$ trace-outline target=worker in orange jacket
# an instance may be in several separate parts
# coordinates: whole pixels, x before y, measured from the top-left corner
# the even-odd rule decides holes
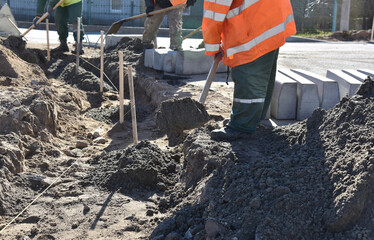
[[[211,138],[215,140],[229,141],[248,136],[255,131],[261,120],[265,119],[271,100],[277,68],[277,60],[279,49],[284,44],[286,38],[296,33],[296,29],[290,0],[204,0],[204,14],[202,26],[206,51],[206,55],[214,56],[221,51],[223,55],[223,64],[232,68],[231,76],[234,82],[234,96],[232,110],[229,123],[221,129],[211,131]]]
[[[145,49],[150,49],[157,48],[157,34],[164,18],[166,14],[168,17],[168,21],[170,40],[170,49],[175,50],[181,50],[182,38],[182,20],[183,8],[179,8],[167,12],[154,15],[147,17],[144,25],[143,40],[143,44]],[[159,10],[173,6],[181,4],[187,3],[187,7],[193,6],[196,0],[145,0],[146,6],[146,14],[155,10]]]

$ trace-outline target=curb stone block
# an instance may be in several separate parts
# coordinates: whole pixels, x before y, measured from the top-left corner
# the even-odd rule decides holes
[[[106,36],[105,41],[105,47],[103,48],[107,49],[111,47],[113,47],[117,45],[124,36],[125,38],[125,35],[118,35],[110,34]]]
[[[364,69],[359,69],[358,71],[363,73],[366,74],[366,75],[371,77],[374,78],[374,70]]]
[[[169,51],[164,57],[163,70],[166,72],[173,73],[175,72],[176,64],[177,51]]]
[[[314,110],[318,108],[320,104],[317,86],[316,84],[290,70],[278,70],[283,74],[289,77],[297,82],[297,103],[296,120],[303,120],[311,116]]]
[[[163,70],[164,66],[164,59],[166,55],[167,55],[169,51],[172,51],[168,49],[155,49],[154,53],[153,62],[153,68],[156,70]]]
[[[361,84],[361,82],[340,70],[327,70],[326,78],[327,77],[337,81],[339,86],[340,98],[341,99],[346,96],[353,96]]]
[[[147,67],[153,68],[154,64],[154,58],[155,50],[153,49],[146,49],[144,55],[145,53],[144,60],[144,66]]]
[[[319,75],[305,70],[297,69],[292,69],[290,70],[294,72],[311,81],[317,85],[320,103],[320,107],[326,110],[331,108],[335,106],[340,100],[339,90],[338,83],[334,80]]]
[[[175,73],[184,75],[195,74],[200,74],[209,73],[209,71],[213,63],[213,58],[210,56],[206,56],[205,53],[205,49],[188,49],[190,50],[186,50],[178,52],[176,58],[176,68]],[[225,72],[227,71],[227,67],[221,64],[223,63],[221,62],[217,70],[217,72]]]
[[[360,81],[361,82],[362,82],[366,79],[368,75],[358,71],[358,70],[349,69],[347,70],[342,70],[343,72]]]
[[[285,75],[278,73],[276,77],[273,94],[271,102],[271,115],[276,119],[282,120],[291,119],[296,119],[297,101],[297,82],[290,78]]]

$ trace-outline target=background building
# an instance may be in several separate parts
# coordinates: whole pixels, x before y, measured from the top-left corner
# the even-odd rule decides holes
[[[331,31],[333,22],[334,4],[337,3],[337,19],[336,26],[339,26],[340,10],[342,4],[342,0],[291,0],[294,10],[296,24],[299,32],[308,32],[318,30],[327,31]],[[118,20],[124,18],[140,14],[145,12],[145,7],[144,0],[83,0],[83,20],[84,24],[102,25],[109,25]],[[367,30],[371,28],[372,21],[374,13],[374,0],[351,0],[350,23],[350,30],[354,29],[358,30],[362,29]],[[10,6],[17,21],[31,21],[35,15],[36,9],[36,4],[37,0],[0,0],[1,5],[8,3]],[[203,13],[203,0],[197,0],[195,6],[185,10],[183,26],[185,28],[195,29],[201,25]],[[124,26],[143,26],[144,19],[140,19],[124,23]],[[162,27],[167,27],[167,20],[165,19]]]

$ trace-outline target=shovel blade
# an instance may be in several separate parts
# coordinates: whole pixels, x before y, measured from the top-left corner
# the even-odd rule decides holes
[[[118,32],[118,31],[121,27],[124,21],[120,21],[113,23],[106,34],[113,34]]]

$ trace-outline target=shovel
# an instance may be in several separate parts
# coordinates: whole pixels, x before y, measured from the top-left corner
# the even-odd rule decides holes
[[[149,15],[154,15],[166,12],[172,10],[185,7],[187,5],[185,4],[180,4],[178,5],[150,12],[147,15],[146,13],[123,19],[120,20],[112,24],[106,35],[111,34],[119,32],[118,31],[122,25],[122,24],[131,20],[133,20],[145,17]]]
[[[49,13],[47,12],[45,13],[44,13],[36,23],[36,25],[40,24],[43,20],[49,16]],[[33,25],[28,29],[28,30],[21,35],[21,37],[23,37],[29,32],[37,26]],[[62,4],[64,0],[60,0],[53,8],[53,10],[54,10]]]
[[[202,104],[204,104],[206,99],[211,85],[217,70],[220,62],[222,58],[222,53],[220,52],[217,54],[216,55],[213,64],[211,67],[208,75],[202,92],[200,96],[199,102]]]

